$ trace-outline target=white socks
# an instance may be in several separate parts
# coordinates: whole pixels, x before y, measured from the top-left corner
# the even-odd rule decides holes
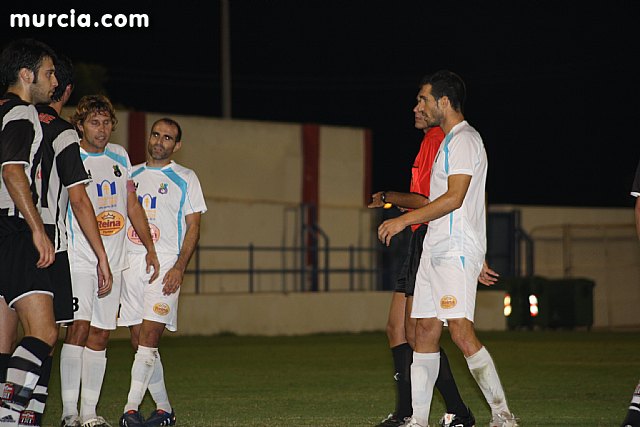
[[[77,406],[80,389],[80,385],[82,369],[82,363],[84,347],[67,344],[63,344],[60,356],[61,395],[63,405],[62,414],[63,418],[70,415],[78,415],[78,410]]]
[[[493,361],[489,353],[484,346],[479,351],[471,356],[466,358],[467,363],[471,373],[479,386],[486,400],[490,407],[493,414],[498,414],[502,412],[510,413],[507,404],[503,388],[501,384]]]
[[[421,353],[413,352],[413,362],[411,368],[411,384],[413,412],[413,418],[422,425],[427,425],[430,411],[430,407],[433,395],[433,389],[438,376],[440,361],[440,353]]]
[[[127,403],[124,409],[124,413],[130,410],[138,410],[139,406],[142,401],[145,394],[154,370],[159,349],[146,347],[139,345],[133,363],[131,373],[131,384]]]
[[[83,422],[96,417],[96,408],[100,394],[106,368],[107,359],[106,358],[106,350],[99,351],[95,351],[85,347],[83,352],[81,382],[82,382],[81,395],[81,401],[80,414]]]
[[[157,408],[169,413],[173,412],[170,404],[164,380],[163,366],[161,362],[160,354],[158,352],[153,372],[148,385],[148,389],[155,403]]]

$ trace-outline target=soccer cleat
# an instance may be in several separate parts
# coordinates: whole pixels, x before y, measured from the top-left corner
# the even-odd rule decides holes
[[[467,409],[469,416],[460,416],[456,414],[449,413],[445,413],[439,422],[439,427],[475,427],[475,419],[470,409],[468,407]]]
[[[386,418],[376,425],[376,427],[400,427],[405,425],[410,419],[410,417],[400,417],[393,413],[391,413]]]
[[[80,418],[76,415],[71,415],[64,417],[61,421],[60,427],[81,427],[81,423]]]
[[[489,425],[491,427],[519,427],[518,421],[519,420],[514,414],[502,411],[501,413],[492,415],[492,419]]]
[[[135,410],[129,410],[122,415],[119,421],[119,427],[144,427],[145,423],[144,419],[140,413]]]
[[[174,426],[176,423],[175,409],[170,413],[160,409],[157,409],[151,413],[149,417],[144,424],[145,427],[151,427]]]
[[[96,417],[84,422],[81,425],[81,427],[112,427],[103,417],[99,416]]]
[[[405,427],[429,427],[429,425],[427,424],[420,424],[416,419],[412,417],[402,426]]]
[[[629,408],[628,412],[622,424],[622,427],[640,427],[640,411],[634,406]]]

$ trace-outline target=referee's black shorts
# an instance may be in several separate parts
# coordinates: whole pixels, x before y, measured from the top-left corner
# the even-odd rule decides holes
[[[412,233],[410,241],[407,255],[397,278],[395,292],[404,292],[406,296],[413,296],[415,287],[415,282],[423,248],[423,243],[427,230],[427,225],[422,224]]]
[[[32,233],[25,220],[14,217],[0,217],[0,293],[9,307],[13,307],[16,301],[27,295],[35,293],[44,293],[52,295],[53,291],[48,270],[35,267],[39,259],[39,254],[33,243]]]

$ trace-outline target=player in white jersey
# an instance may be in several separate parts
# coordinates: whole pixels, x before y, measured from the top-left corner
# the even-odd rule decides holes
[[[160,262],[160,274],[163,280],[148,286],[148,275],[144,267],[144,249],[131,222],[127,226],[127,247],[131,262],[130,268],[124,272],[119,326],[130,326],[132,345],[136,353],[131,373],[132,377],[128,400],[120,421],[120,427],[144,426],[149,427],[175,425],[175,412],[170,404],[164,383],[163,370],[158,350],[159,342],[165,328],[171,331],[176,331],[179,290],[187,265],[199,241],[200,216],[207,210],[199,181],[194,172],[172,161],[171,157],[181,146],[182,131],[178,123],[166,117],[153,123],[148,143],[148,161],[133,168],[132,178],[136,184],[138,197],[146,212]],[[139,411],[139,407],[148,387],[157,407],[145,422]]]
[[[434,162],[430,190],[430,203],[421,208],[384,222],[378,229],[379,240],[388,245],[392,237],[409,225],[430,221],[417,276],[412,317],[417,318],[416,344],[411,372],[412,384],[413,416],[408,426],[427,426],[434,386],[439,370],[439,342],[444,322],[447,322],[452,339],[464,354],[469,368],[490,406],[492,415],[490,427],[513,427],[518,425],[516,417],[510,412],[493,360],[474,332],[473,319],[477,284],[486,251],[485,208],[484,198],[487,169],[487,157],[481,137],[464,119],[462,109],[465,97],[465,86],[461,78],[454,73],[445,70],[434,73],[428,80],[423,107],[425,118],[430,126],[440,126],[446,135]]]
[[[69,212],[67,227],[69,238],[69,260],[71,268],[75,308],[73,324],[68,328],[61,354],[61,381],[63,408],[62,425],[67,426],[104,427],[110,425],[96,414],[96,407],[106,368],[106,348],[110,331],[116,328],[116,320],[119,303],[122,271],[128,266],[125,253],[126,217],[130,219],[146,249],[145,267],[152,281],[158,276],[159,266],[145,213],[137,199],[134,186],[130,176],[130,163],[127,152],[120,145],[108,143],[116,121],[115,112],[109,100],[102,95],[84,96],[79,102],[72,120],[82,138],[80,142],[83,163],[92,181],[87,187],[87,192],[94,208],[99,229],[113,275],[113,284],[111,293],[98,299],[97,290],[96,258],[73,213]],[[81,392],[80,414],[78,418],[77,400]]]

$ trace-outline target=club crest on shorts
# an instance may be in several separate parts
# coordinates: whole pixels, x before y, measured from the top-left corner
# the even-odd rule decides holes
[[[440,300],[440,307],[444,309],[450,309],[454,308],[457,304],[457,300],[454,296],[450,295],[444,295]]]
[[[170,308],[168,304],[164,303],[155,303],[153,307],[153,311],[157,314],[161,316],[165,316],[170,313]]]

